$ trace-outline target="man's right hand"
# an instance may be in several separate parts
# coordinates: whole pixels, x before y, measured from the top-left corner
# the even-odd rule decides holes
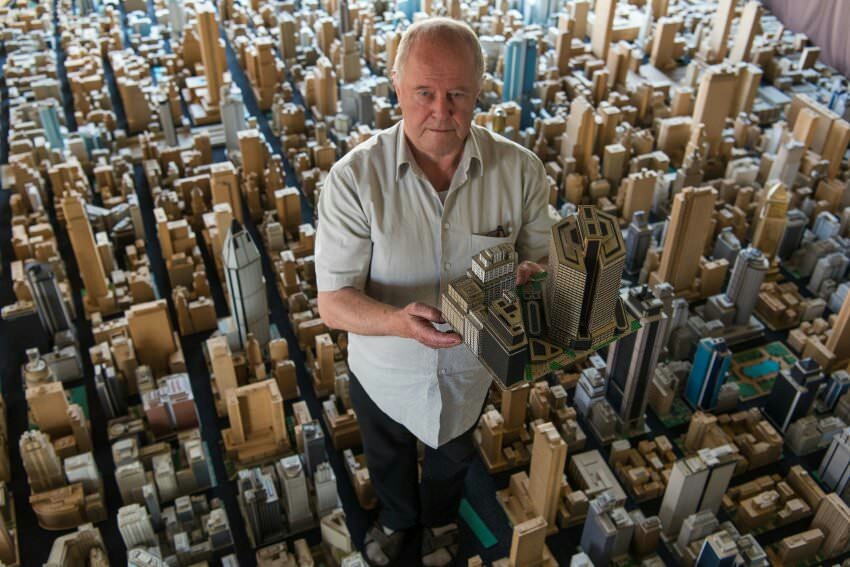
[[[432,323],[445,323],[441,312],[436,308],[420,302],[413,302],[396,312],[395,317],[399,336],[416,340],[422,344],[431,348],[448,348],[456,346],[462,343],[461,337],[454,331],[444,332],[437,330]]]
[[[436,308],[421,302],[411,303],[401,309],[378,301],[351,287],[345,287],[335,291],[318,293],[318,303],[320,315],[328,327],[368,336],[395,336],[413,339],[430,348],[450,348],[463,343],[461,338],[456,332],[443,332],[436,329],[433,325],[445,323],[441,312]]]

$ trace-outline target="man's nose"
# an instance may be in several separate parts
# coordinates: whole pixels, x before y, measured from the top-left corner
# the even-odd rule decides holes
[[[442,119],[450,117],[452,114],[452,104],[448,97],[449,96],[436,96],[432,108],[434,116]]]

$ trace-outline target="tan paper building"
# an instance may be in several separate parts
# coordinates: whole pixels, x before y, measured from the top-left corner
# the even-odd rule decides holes
[[[670,283],[676,292],[691,290],[699,270],[699,264],[707,234],[710,229],[716,195],[716,191],[708,186],[701,188],[686,188],[674,197],[670,220],[666,233],[660,265],[657,271],[650,275],[650,285],[662,282]]]
[[[226,394],[226,404],[230,427],[222,431],[222,437],[227,455],[242,465],[265,461],[281,455],[290,449],[290,443],[286,428],[283,401],[275,381],[271,380],[264,381],[228,390]]]

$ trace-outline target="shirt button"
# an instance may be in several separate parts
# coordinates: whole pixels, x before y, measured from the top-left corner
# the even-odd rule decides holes
[[[447,270],[449,270],[451,267],[452,266],[450,262],[446,262],[444,265],[444,269]]]
[[[443,227],[445,230],[449,230],[451,225],[449,224],[451,223],[444,223]]]

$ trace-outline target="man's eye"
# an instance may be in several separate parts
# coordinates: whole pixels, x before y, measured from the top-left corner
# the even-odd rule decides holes
[[[419,90],[416,94],[422,97],[427,97],[431,95],[430,91],[424,90]]]
[[[465,97],[465,93],[461,92],[456,92],[458,93],[451,93],[449,94],[450,98],[455,99],[461,99]]]

